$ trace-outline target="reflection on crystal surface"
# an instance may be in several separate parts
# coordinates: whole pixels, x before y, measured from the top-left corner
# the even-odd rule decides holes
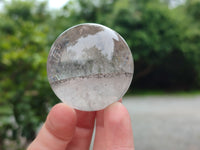
[[[131,82],[133,73],[133,61],[131,53],[127,45],[121,36],[114,31],[102,25],[96,24],[87,23],[78,25],[71,28],[62,33],[56,40],[52,46],[49,55],[47,63],[47,67],[48,79],[53,90],[58,97],[65,103],[75,108],[80,110],[91,111],[99,110],[104,108],[110,104],[120,99],[124,95],[128,88]]]

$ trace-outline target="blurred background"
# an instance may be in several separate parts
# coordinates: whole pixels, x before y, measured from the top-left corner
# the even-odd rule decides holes
[[[127,42],[133,54],[135,66],[135,71],[133,81],[124,101],[131,115],[135,140],[135,147],[139,150],[200,150],[200,41],[200,0],[67,0],[63,1],[47,0],[0,0],[0,150],[25,150],[26,145],[33,140],[40,126],[45,119],[50,107],[61,101],[53,93],[47,80],[46,65],[47,58],[51,45],[59,34],[68,28],[79,23],[91,22],[103,24],[115,30],[122,35]]]

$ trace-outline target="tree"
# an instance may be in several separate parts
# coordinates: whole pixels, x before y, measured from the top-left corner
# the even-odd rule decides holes
[[[47,80],[46,73],[46,61],[50,47],[48,40],[49,25],[46,23],[49,18],[49,13],[44,9],[46,4],[42,3],[37,4],[33,1],[14,1],[5,4],[5,12],[0,13],[0,21],[0,29],[1,33],[0,36],[1,40],[0,47],[0,69],[2,73],[0,75],[0,84],[1,94],[0,107],[5,109],[0,115],[4,117],[0,119],[2,121],[0,125],[0,138],[2,141],[5,137],[16,140],[20,145],[20,137],[22,136],[26,137],[27,141],[31,141],[35,137],[36,131],[41,122],[45,119],[50,103],[55,103],[57,99],[52,93]]]
[[[186,25],[185,26],[185,33],[186,34],[182,35],[183,40],[182,45],[182,49],[185,55],[185,56],[192,65],[190,66],[193,66],[195,74],[197,75],[193,76],[194,79],[196,84],[195,85],[196,87],[200,87],[200,65],[199,67],[200,61],[200,45],[199,41],[200,37],[200,20],[199,22],[200,16],[200,11],[199,9],[200,5],[200,1],[198,0],[193,0],[191,1],[187,1],[186,6],[184,9],[186,11],[182,12],[186,15],[190,14],[189,15],[187,20],[188,24]]]

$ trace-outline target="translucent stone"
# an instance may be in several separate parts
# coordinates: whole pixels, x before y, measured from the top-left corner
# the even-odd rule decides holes
[[[133,65],[133,60],[131,52],[128,46],[122,37],[117,33],[109,28],[102,25],[90,23],[85,23],[73,27],[63,32],[56,40],[53,44],[49,53],[47,65],[48,80],[53,90],[59,99],[65,103],[76,109],[86,111],[95,111],[103,109],[112,103],[119,100],[125,94],[129,87],[132,80],[134,66]]]

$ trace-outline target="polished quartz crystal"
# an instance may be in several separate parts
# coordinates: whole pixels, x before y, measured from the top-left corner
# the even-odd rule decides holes
[[[52,45],[48,58],[47,65],[48,80],[53,90],[59,99],[65,103],[76,109],[86,111],[94,111],[103,109],[112,103],[120,99],[126,92],[129,87],[132,80],[134,66],[133,65],[133,60],[131,52],[128,46],[122,37],[117,33],[109,28],[99,24],[85,23],[72,27],[61,34]]]

